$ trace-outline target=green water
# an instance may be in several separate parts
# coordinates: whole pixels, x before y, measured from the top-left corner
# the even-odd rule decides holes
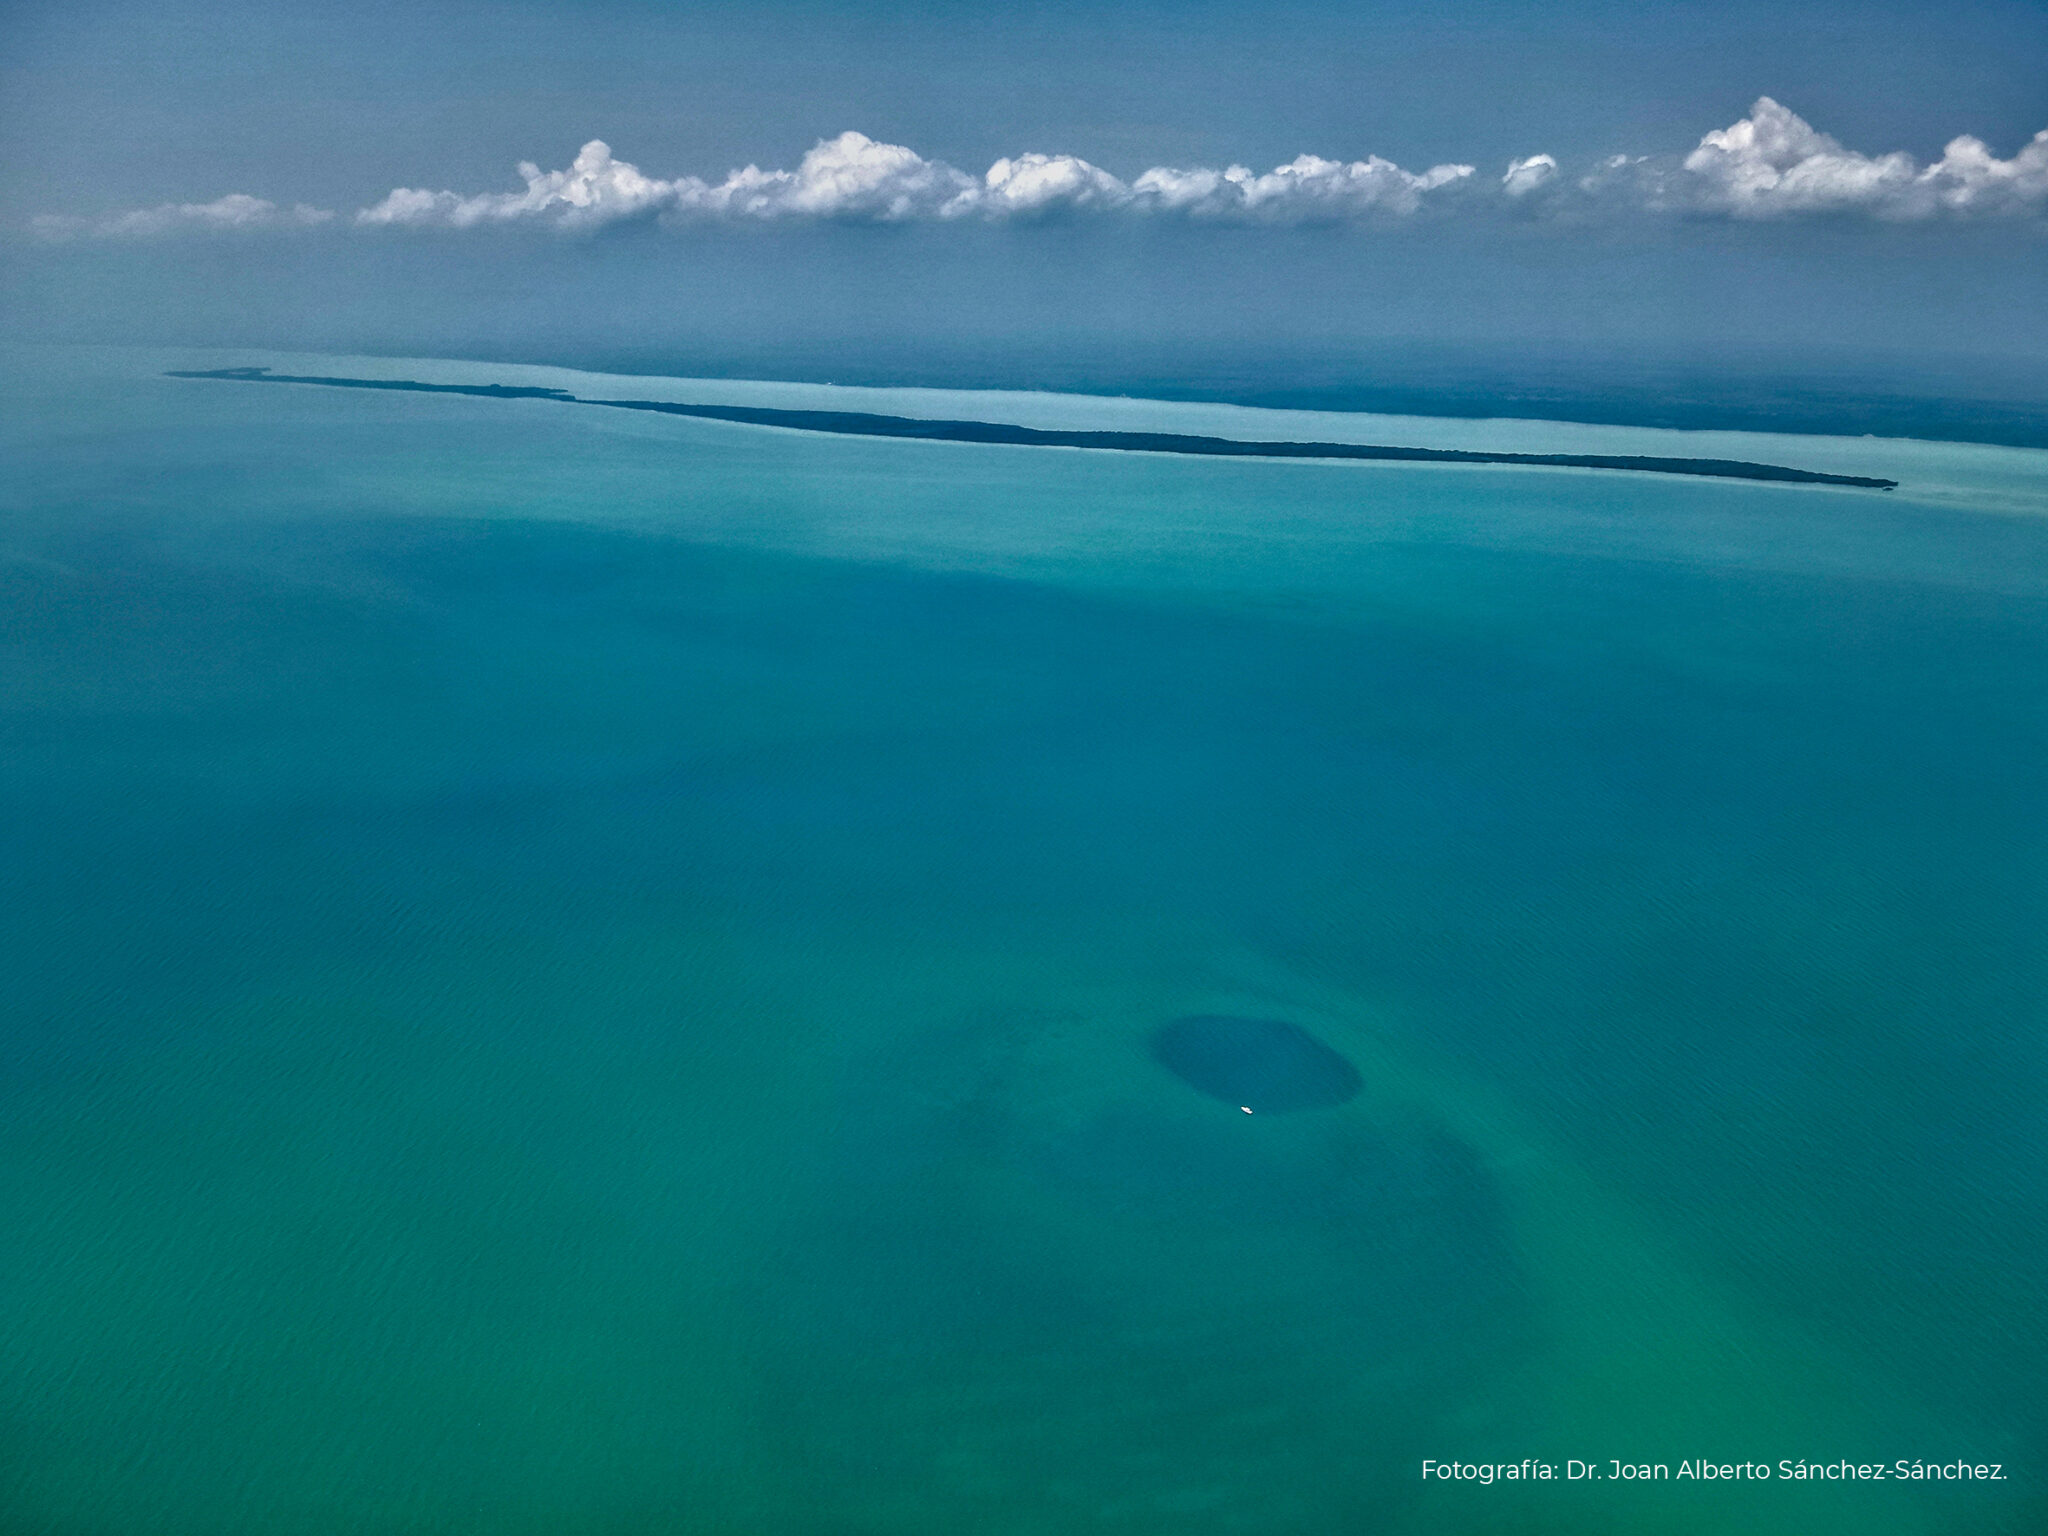
[[[19,1533],[975,1532],[2023,1533],[2047,1522],[2048,1003],[2048,453],[1948,445],[1317,416],[1315,436],[1526,451],[1691,452],[1899,477],[1892,495],[1576,472],[1253,463],[842,439],[507,402],[172,382],[160,370],[303,359],[107,351],[10,355],[0,525],[0,858],[0,1532]],[[1356,1063],[1367,1087],[1342,1108],[1257,1117],[1198,1095],[1151,1059],[1150,1031],[1190,1012],[1290,1018]],[[730,399],[1200,432],[1304,412],[724,384]],[[1567,1483],[1564,1463],[1697,1460],[2003,1463],[1997,1483]],[[1553,1462],[1554,1483],[1424,1484],[1422,1459]],[[326,371],[554,383],[556,372],[354,359]]]

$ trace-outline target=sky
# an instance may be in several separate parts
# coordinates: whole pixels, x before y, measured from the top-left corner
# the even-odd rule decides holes
[[[1536,3],[911,5],[576,3],[13,3],[0,5],[0,297],[17,335],[422,351],[729,371],[960,376],[1219,377],[1287,357],[1320,376],[1428,371],[1429,357],[1687,359],[1726,370],[1860,370],[1879,382],[1933,369],[1983,392],[2048,381],[2048,4],[1974,0],[1954,4]]]

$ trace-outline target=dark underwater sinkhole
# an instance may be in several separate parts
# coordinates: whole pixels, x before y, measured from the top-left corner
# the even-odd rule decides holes
[[[1259,1114],[1334,1107],[1354,1098],[1362,1086],[1362,1076],[1351,1062],[1299,1026],[1287,1021],[1223,1015],[1200,1015],[1178,1018],[1160,1027],[1151,1038],[1154,1059],[1202,1093]]]

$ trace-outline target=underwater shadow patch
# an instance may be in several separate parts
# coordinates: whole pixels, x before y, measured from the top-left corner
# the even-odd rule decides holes
[[[1361,1075],[1351,1062],[1297,1025],[1286,1021],[1223,1015],[1196,1015],[1173,1020],[1156,1030],[1151,1043],[1154,1059],[1204,1095],[1255,1113],[1275,1113],[1335,1107],[1352,1099],[1364,1085]]]

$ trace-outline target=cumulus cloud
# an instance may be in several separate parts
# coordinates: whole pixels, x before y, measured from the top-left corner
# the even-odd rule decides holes
[[[1116,209],[1128,206],[1133,198],[1132,188],[1108,172],[1072,155],[1027,154],[999,159],[986,173],[980,192],[956,211],[994,214],[1041,214],[1060,209]]]
[[[521,163],[518,172],[526,184],[524,191],[461,196],[452,192],[398,187],[380,202],[357,213],[356,222],[369,225],[444,225],[458,228],[542,218],[569,227],[587,227],[659,209],[673,200],[677,183],[648,179],[634,165],[615,160],[605,142],[594,140],[584,145],[568,170],[543,172],[532,162]]]
[[[974,195],[974,180],[943,162],[925,159],[906,147],[880,143],[851,130],[813,147],[764,211],[777,215],[832,218],[862,218],[894,221],[949,212],[959,199]]]
[[[32,221],[34,231],[46,239],[99,238],[144,238],[188,230],[239,230],[307,227],[328,222],[334,213],[300,203],[287,210],[270,201],[237,192],[208,203],[167,204],[97,217],[41,216]]]
[[[1441,164],[1421,173],[1412,173],[1381,157],[1346,163],[1305,155],[1262,176],[1239,164],[1222,171],[1157,167],[1144,173],[1132,184],[1136,202],[1150,210],[1183,214],[1198,219],[1283,223],[1340,222],[1374,214],[1405,216],[1419,211],[1427,195],[1457,184],[1475,172],[1470,165]]]
[[[1554,183],[1560,169],[1554,157],[1544,152],[1531,156],[1511,160],[1501,183],[1502,193],[1511,198],[1520,199]]]
[[[356,225],[462,228],[531,224],[573,232],[633,219],[680,223],[732,222],[1021,220],[1057,215],[1169,218],[1248,225],[1367,222],[1408,219],[1438,208],[1544,218],[1665,214],[1757,220],[1849,215],[1901,221],[2048,215],[2048,129],[2006,160],[1974,136],[1956,137],[1937,161],[1923,166],[1902,150],[1874,156],[1852,151],[1767,96],[1734,124],[1708,132],[1688,154],[1619,154],[1568,175],[1557,158],[1544,152],[1513,159],[1497,182],[1458,162],[1413,172],[1377,155],[1346,162],[1306,154],[1261,175],[1246,167],[1153,167],[1127,180],[1074,155],[1031,152],[1000,158],[979,178],[911,149],[848,131],[818,142],[791,171],[748,165],[715,182],[691,176],[662,180],[615,156],[601,139],[586,143],[565,170],[544,171],[530,161],[518,167],[523,189],[469,194],[401,186],[355,215]],[[320,223],[334,215],[302,204],[288,210],[243,193],[205,204],[171,204],[96,218],[53,216],[34,221],[46,238],[143,237],[190,229],[261,229]]]
[[[1701,209],[1742,218],[1776,218],[1802,214],[1856,212],[1889,219],[1912,220],[1947,215],[2038,213],[2048,204],[2048,130],[2044,130],[2010,160],[1999,160],[1980,139],[1965,135],[1949,142],[1941,159],[1923,168],[1903,150],[1872,157],[1848,149],[1769,97],[1763,97],[1736,124],[1707,133],[1681,164],[1690,181],[1677,187],[1680,197]]]
[[[803,157],[795,171],[764,171],[751,164],[715,185],[690,177],[675,182],[669,213],[679,218],[828,219],[892,222],[947,215],[957,200],[974,192],[973,179],[940,161],[927,160],[906,147],[878,142],[851,130],[819,143]]]

